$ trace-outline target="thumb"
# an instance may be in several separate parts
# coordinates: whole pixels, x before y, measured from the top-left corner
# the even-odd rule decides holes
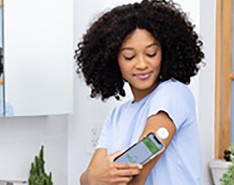
[[[113,160],[124,152],[122,151],[118,151],[109,155],[111,161],[115,161]]]

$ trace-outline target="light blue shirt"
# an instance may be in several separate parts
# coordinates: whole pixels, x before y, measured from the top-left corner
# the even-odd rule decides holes
[[[155,90],[138,102],[135,103],[131,100],[117,107],[111,112],[107,118],[100,136],[97,148],[107,148],[109,154],[116,152],[118,150],[125,150],[133,144],[137,142],[145,126],[147,119],[151,116],[156,114],[160,111],[165,111],[173,121],[176,127],[176,132],[170,144],[167,149],[153,168],[147,179],[146,185],[201,185],[201,168],[200,151],[199,138],[196,120],[196,115],[194,98],[189,88],[184,84],[175,80],[168,80],[168,81],[161,83]]]

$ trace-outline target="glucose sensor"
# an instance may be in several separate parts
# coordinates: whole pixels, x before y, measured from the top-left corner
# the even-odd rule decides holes
[[[156,133],[158,137],[160,137],[162,139],[167,139],[169,135],[169,133],[167,129],[163,127],[160,127],[157,131]]]

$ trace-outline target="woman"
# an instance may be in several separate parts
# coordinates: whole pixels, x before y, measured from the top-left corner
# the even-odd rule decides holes
[[[82,174],[80,181],[82,185],[116,184],[179,185],[201,185],[199,137],[197,130],[195,106],[194,98],[187,85],[192,77],[199,71],[199,65],[204,57],[202,50],[202,43],[194,30],[194,26],[188,19],[186,14],[181,10],[179,6],[171,1],[161,0],[143,0],[143,2],[119,6],[107,12],[92,24],[78,46],[75,57],[78,65],[78,73],[82,72],[87,84],[92,88],[91,97],[100,97],[104,100],[112,96],[119,100],[121,96],[126,96],[123,87],[125,82],[129,84],[133,95],[133,99],[115,108],[107,118],[100,137],[98,146],[86,171]],[[168,137],[161,139],[167,149],[143,166],[136,164],[117,163],[113,161],[123,151],[151,132],[156,133],[162,128],[168,132]]]

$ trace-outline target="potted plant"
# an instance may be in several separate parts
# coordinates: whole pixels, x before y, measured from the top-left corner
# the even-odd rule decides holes
[[[29,176],[28,183],[30,185],[53,185],[52,179],[52,175],[50,171],[49,175],[45,172],[44,163],[45,165],[44,156],[44,146],[41,146],[41,148],[38,156],[35,156],[35,158],[34,162],[32,162]]]
[[[221,185],[234,185],[234,143],[230,148],[230,150],[226,151],[226,156],[227,154],[226,160],[230,161],[231,162],[233,163],[228,167],[228,169],[223,175],[221,181]]]
[[[233,180],[234,176],[234,143],[230,148],[229,150],[225,150],[224,153],[224,159],[213,160],[209,162],[209,164],[212,174],[213,181],[215,185],[234,185],[234,181],[232,181],[229,179],[233,178],[231,179]]]

